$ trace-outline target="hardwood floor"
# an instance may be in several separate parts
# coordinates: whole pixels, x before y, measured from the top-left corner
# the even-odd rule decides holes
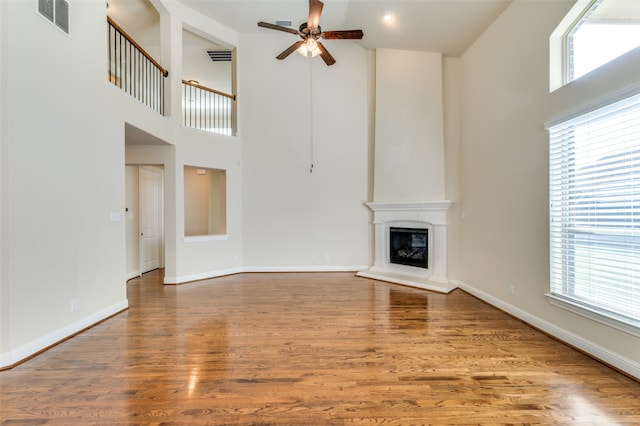
[[[163,286],[158,270],[128,283],[130,309],[10,370],[1,372],[0,417],[4,424],[60,424],[64,425],[257,424],[317,425],[330,424],[581,424],[640,424],[640,384],[542,334],[458,289],[446,295],[355,277],[349,273],[241,274],[177,286]]]

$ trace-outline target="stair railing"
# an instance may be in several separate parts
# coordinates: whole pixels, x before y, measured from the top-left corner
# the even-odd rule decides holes
[[[183,120],[183,125],[185,126],[230,136],[235,134],[235,107],[236,95],[229,94],[201,85],[197,82],[193,81],[182,80]]]
[[[108,77],[111,82],[159,114],[164,115],[164,78],[168,77],[168,72],[122,29],[111,18],[107,17],[108,25],[109,53]]]

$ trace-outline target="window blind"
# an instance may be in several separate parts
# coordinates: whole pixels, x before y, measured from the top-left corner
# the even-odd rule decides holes
[[[551,295],[600,314],[636,327],[640,327],[640,93],[549,127],[550,141],[550,249]]]

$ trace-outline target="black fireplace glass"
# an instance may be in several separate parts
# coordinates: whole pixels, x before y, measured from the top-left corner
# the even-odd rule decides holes
[[[390,227],[390,236],[389,240],[390,256],[390,263],[398,264],[423,268],[428,269],[428,229],[414,228],[410,228]]]

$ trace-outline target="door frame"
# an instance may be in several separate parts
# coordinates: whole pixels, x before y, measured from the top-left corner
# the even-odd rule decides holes
[[[165,220],[164,216],[165,204],[165,174],[164,165],[132,164],[128,164],[125,166],[136,167],[136,182],[126,182],[128,192],[133,187],[135,187],[135,194],[131,194],[133,199],[128,200],[129,206],[127,206],[126,217],[127,217],[126,226],[129,227],[133,226],[135,229],[128,229],[126,232],[126,240],[125,249],[136,250],[136,261],[132,270],[126,270],[126,280],[138,277],[142,275],[141,261],[140,226],[140,205],[142,197],[140,197],[140,169],[144,168],[153,170],[161,175],[158,184],[158,227],[157,231],[158,237],[158,268],[165,268]],[[135,241],[130,240],[135,237]]]

